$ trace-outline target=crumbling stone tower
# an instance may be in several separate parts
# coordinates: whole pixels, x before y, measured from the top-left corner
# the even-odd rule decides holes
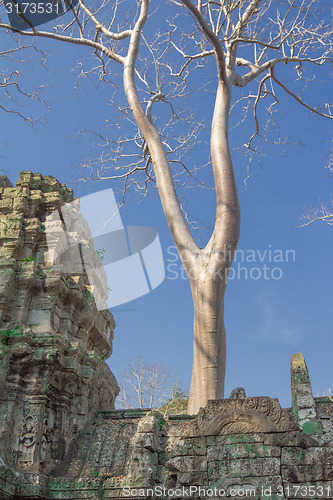
[[[68,205],[73,199],[73,191],[50,176],[21,172],[15,188],[5,176],[0,176],[0,439],[1,461],[18,471],[37,474],[55,473],[66,461],[70,461],[75,439],[86,423],[92,420],[98,411],[112,409],[119,390],[114,376],[104,361],[112,352],[113,329],[115,325],[112,314],[107,310],[97,310],[90,283],[84,268],[75,265],[66,270],[62,262],[55,259],[55,252],[59,252],[59,233],[69,242],[83,242],[82,237],[73,221],[81,218],[78,207],[74,210],[75,218],[68,219]],[[98,260],[88,227],[80,220],[85,232],[84,249],[90,260]],[[51,236],[47,239],[46,219],[51,220]],[[52,235],[55,243],[52,249]]]

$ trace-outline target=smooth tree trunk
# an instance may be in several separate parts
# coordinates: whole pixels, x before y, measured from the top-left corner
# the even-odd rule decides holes
[[[190,391],[188,411],[191,415],[197,413],[200,408],[206,405],[208,400],[222,399],[224,395],[224,388],[226,353],[226,347],[224,323],[223,319],[224,309],[224,297],[225,287],[206,269],[202,268],[198,273],[198,278],[192,288],[194,311],[194,333],[192,377]]]
[[[190,390],[188,412],[194,414],[211,399],[222,399],[224,395],[224,387],[226,360],[226,343],[224,321],[224,301],[227,279],[239,238],[240,218],[240,210],[236,185],[228,142],[228,121],[231,93],[226,83],[220,81],[217,92],[211,132],[211,153],[216,189],[216,220],[213,234],[205,249],[201,250],[192,269],[185,265],[190,280],[194,307],[194,334],[192,378]]]
[[[211,131],[211,157],[216,189],[216,216],[214,230],[206,248],[200,249],[196,245],[187,225],[177,197],[170,167],[160,135],[151,118],[150,113],[145,113],[139,99],[135,82],[135,67],[142,27],[146,23],[148,8],[148,0],[142,0],[140,15],[132,32],[127,56],[124,63],[124,89],[132,112],[148,148],[151,161],[154,167],[157,186],[166,219],[191,285],[194,308],[194,336],[193,367],[188,412],[193,415],[211,399],[223,399],[224,391],[225,365],[225,335],[223,319],[225,293],[227,277],[237,245],[239,236],[240,214],[238,198],[228,141],[228,119],[230,107],[232,74],[228,76],[224,68],[223,52],[218,42],[214,42],[214,35],[212,35],[213,42],[218,45],[216,49],[219,79]]]

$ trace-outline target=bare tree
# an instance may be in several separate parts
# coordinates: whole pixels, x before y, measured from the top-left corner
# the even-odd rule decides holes
[[[138,357],[129,361],[127,369],[121,375],[120,386],[121,390],[117,398],[116,405],[119,408],[133,409],[138,407],[142,409],[147,408],[153,408],[165,404],[172,394],[172,385],[170,382],[170,373],[160,365],[156,363],[150,363],[142,357]]]
[[[93,179],[123,179],[125,193],[135,173],[134,182],[146,190],[151,182],[156,184],[167,222],[189,279],[194,303],[194,337],[193,368],[188,412],[195,413],[211,399],[224,398],[225,359],[224,298],[228,275],[239,238],[240,210],[228,138],[230,109],[239,105],[248,117],[251,109],[255,130],[243,148],[253,158],[258,152],[258,141],[281,142],[279,135],[271,139],[260,119],[260,107],[266,105],[269,124],[276,126],[273,112],[279,101],[279,93],[283,92],[315,115],[332,119],[330,104],[322,103],[319,107],[305,99],[306,89],[319,69],[332,64],[332,23],[319,10],[322,4],[320,0],[198,0],[197,5],[188,0],[173,0],[168,4],[168,16],[161,16],[159,10],[164,5],[151,1],[151,17],[147,18],[150,0],[96,3],[88,0],[79,0],[68,21],[47,32],[31,27],[21,31],[1,21],[0,28],[27,38],[36,37],[85,46],[97,54],[97,64],[82,70],[81,75],[97,74],[101,80],[114,82],[115,65],[122,69],[123,84],[127,105],[120,105],[121,115],[131,120],[133,135],[127,134],[117,141],[100,134],[99,138],[109,149],[109,153],[100,157],[97,173],[89,176]],[[193,79],[197,81],[197,72],[205,64],[210,80],[203,88],[216,88],[216,97],[210,132],[210,160],[215,182],[216,202],[216,216],[210,239],[202,250],[195,242],[176,190],[179,172],[192,180],[200,167],[189,168],[186,159],[188,144],[198,140],[201,124],[184,104],[183,113],[176,103],[185,102],[193,90]],[[115,169],[106,175],[106,167],[111,165]],[[184,132],[176,128],[177,123],[188,131]],[[242,91],[247,85],[250,89],[247,95]],[[213,58],[216,63],[215,68],[209,61]],[[285,69],[279,76],[278,67]]]

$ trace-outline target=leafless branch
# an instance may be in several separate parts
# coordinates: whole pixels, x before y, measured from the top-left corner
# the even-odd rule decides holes
[[[306,212],[300,219],[298,225],[300,227],[305,227],[317,221],[323,221],[329,225],[333,225],[333,199],[332,197],[330,205],[325,204],[322,202],[320,202],[320,206],[317,208],[309,208]]]

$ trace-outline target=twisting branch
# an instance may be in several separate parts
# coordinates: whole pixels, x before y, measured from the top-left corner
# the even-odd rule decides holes
[[[273,67],[271,68],[270,69],[270,74],[273,80],[274,81],[289,95],[294,98],[297,102],[308,109],[312,112],[326,118],[333,119],[333,117],[330,113],[328,114],[318,111],[319,110],[310,106],[302,100],[295,94],[291,91],[275,76],[274,67]],[[330,109],[328,105],[327,104],[327,109],[330,111]]]
[[[84,2],[82,0],[78,0],[80,5],[84,11],[89,17],[92,20],[96,27],[96,31],[100,32],[107,36],[107,37],[112,39],[115,40],[122,40],[131,36],[132,31],[130,30],[126,30],[119,33],[116,33],[112,32],[99,22],[95,16],[90,9],[88,9]]]
[[[217,36],[214,32],[209,26],[205,19],[201,13],[190,0],[181,0],[182,2],[188,9],[191,12],[205,36],[211,43],[214,49],[216,56],[218,68],[218,72],[219,80],[226,83],[226,78],[225,61],[224,54],[219,40]]]
[[[257,95],[255,99],[253,107],[253,111],[255,123],[255,131],[250,138],[246,146],[248,149],[252,149],[252,143],[255,138],[255,137],[260,135],[259,130],[259,123],[257,110],[259,101],[260,101],[261,96],[264,84],[270,77],[270,75],[265,75],[263,79],[260,82]],[[266,97],[267,93],[266,91],[264,97]]]
[[[136,122],[148,147],[152,163],[153,163],[159,192],[165,215],[171,232],[175,242],[179,250],[188,254],[188,265],[193,258],[197,249],[192,236],[185,221],[179,205],[170,168],[160,136],[150,117],[145,114],[143,110],[139,99],[135,82],[135,67],[140,41],[141,33],[147,19],[149,0],[142,0],[140,15],[134,27],[131,37],[128,51],[124,66],[124,85],[125,93]]]
[[[56,33],[52,33],[48,32],[35,30],[32,32],[21,30],[12,26],[8,24],[0,23],[0,28],[7,30],[14,33],[19,34],[25,37],[35,37],[46,38],[78,45],[83,45],[88,47],[92,47],[104,54],[111,59],[119,63],[124,64],[124,58],[110,49],[99,43],[95,41],[85,38],[75,38],[70,36],[62,35]]]

